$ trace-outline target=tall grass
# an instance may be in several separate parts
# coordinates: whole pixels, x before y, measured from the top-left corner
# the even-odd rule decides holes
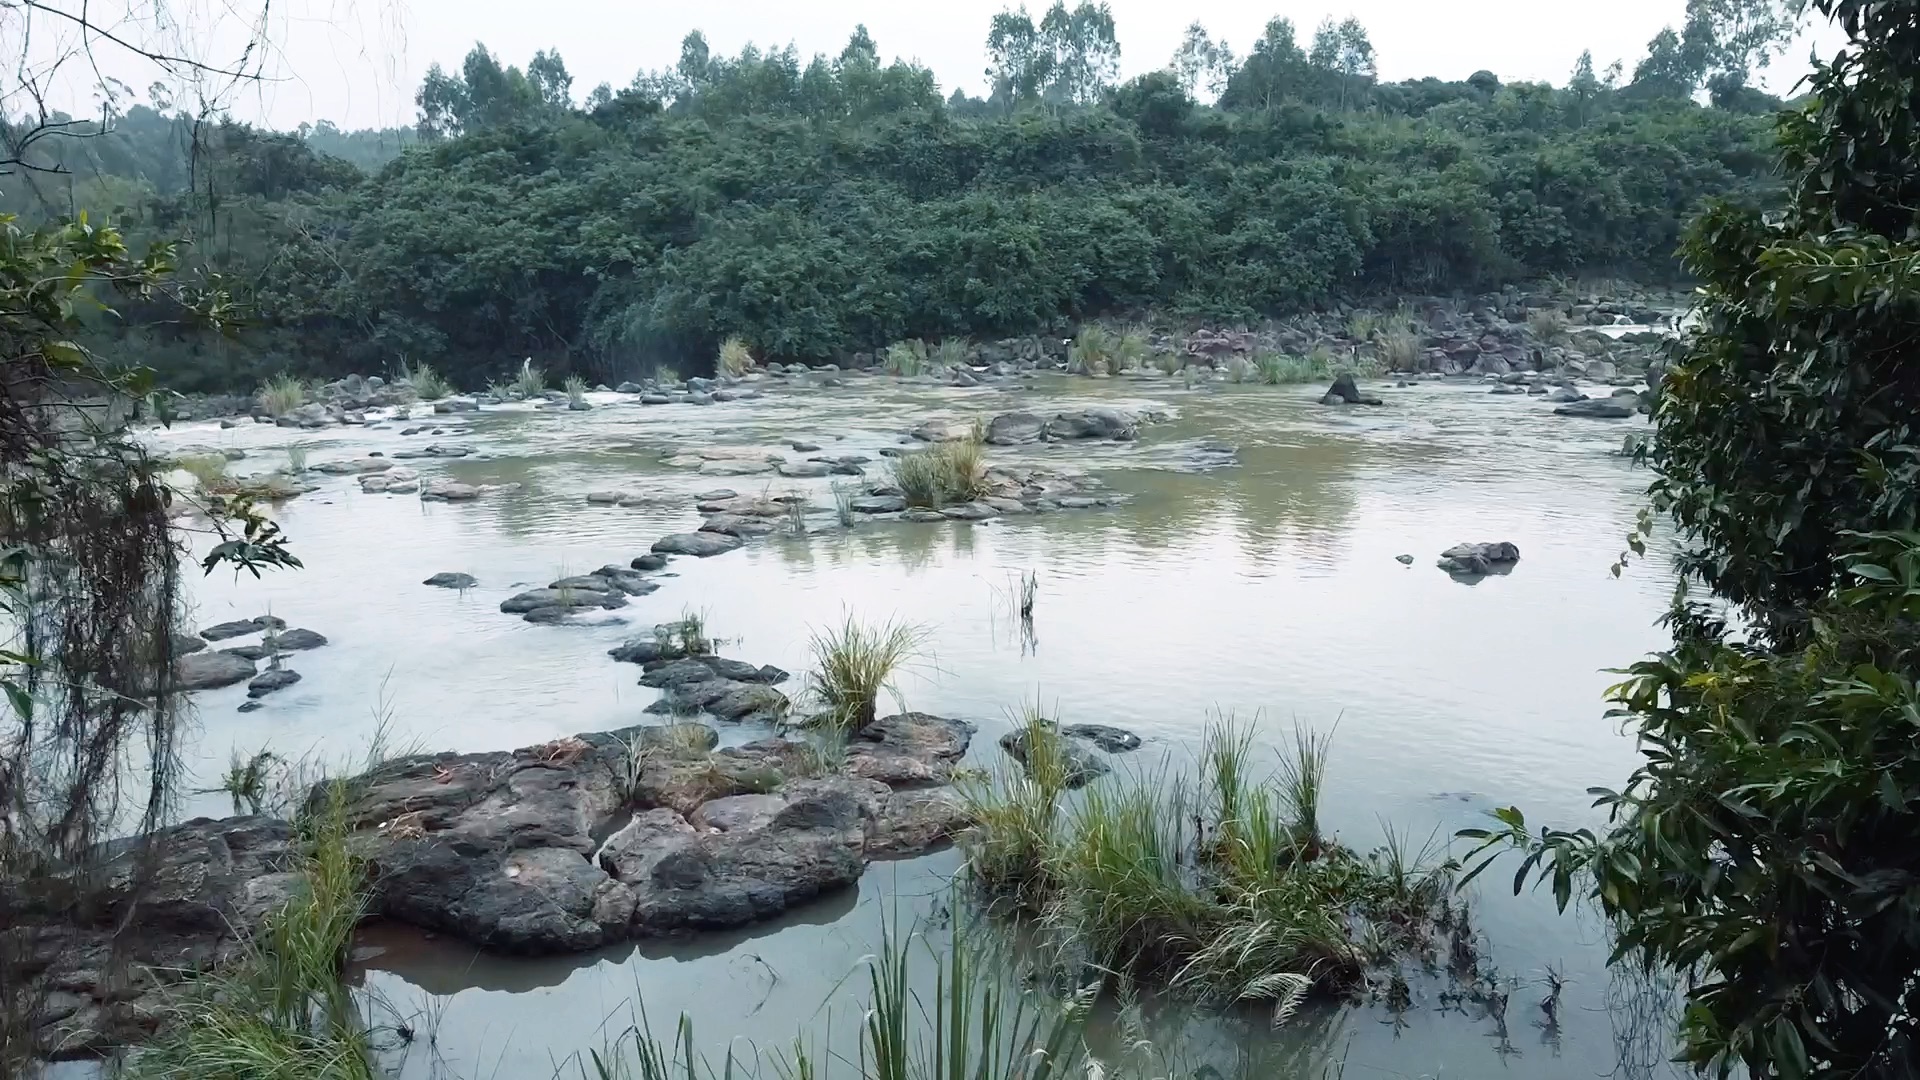
[[[308,466],[310,448],[307,443],[298,441],[287,444],[286,451],[288,461],[286,468],[288,472],[296,474],[304,472]]]
[[[1110,374],[1114,369],[1119,350],[1119,338],[1111,331],[1096,323],[1083,325],[1069,349],[1068,370],[1082,375],[1097,376]]]
[[[1413,330],[1402,324],[1384,333],[1379,343],[1381,357],[1389,370],[1410,371],[1416,369],[1423,341]]]
[[[1140,326],[1131,326],[1121,333],[1114,344],[1114,363],[1118,370],[1125,371],[1142,370],[1146,367],[1150,352],[1150,340],[1147,330]]]
[[[1381,327],[1382,319],[1377,313],[1369,311],[1358,311],[1350,316],[1348,324],[1348,335],[1354,340],[1364,342],[1370,340]]]
[[[963,338],[947,338],[942,340],[932,352],[931,359],[935,366],[948,369],[956,369],[969,366],[971,353],[968,341]]]
[[[923,656],[928,639],[927,631],[915,624],[891,621],[873,627],[861,622],[849,613],[837,628],[814,632],[808,641],[814,667],[810,677],[809,693],[821,709],[811,723],[842,731],[855,732],[874,721],[882,692],[899,696],[894,681],[899,671]]]
[[[1162,373],[1170,376],[1181,373],[1186,367],[1186,358],[1172,348],[1154,355],[1153,363]]]
[[[530,358],[526,358],[512,382],[511,386],[521,397],[529,399],[541,396],[547,391],[547,375],[543,368],[533,364]]]
[[[416,396],[422,401],[435,401],[446,397],[453,393],[453,388],[450,382],[429,365],[423,364],[410,371],[403,371],[403,375],[408,379]]]
[[[1070,810],[1062,810],[1055,728],[1031,710],[1024,723],[1029,770],[1004,769],[993,780],[964,786],[974,826],[962,839],[970,878],[983,890],[1036,918],[1048,944],[1095,968],[1159,984],[1207,1002],[1266,1000],[1279,1023],[1312,991],[1344,992],[1357,984],[1373,954],[1361,942],[1384,941],[1386,950],[1413,950],[1444,917],[1451,864],[1430,865],[1431,847],[1413,851],[1390,832],[1389,849],[1362,857],[1324,834],[1319,808],[1327,761],[1328,740],[1304,729],[1275,769],[1258,770],[1252,731],[1222,717],[1209,726],[1194,776],[1160,770],[1095,782]]]
[[[928,353],[925,342],[918,338],[894,343],[887,348],[883,362],[884,370],[889,374],[902,377],[918,376],[927,370]]]
[[[858,485],[848,482],[836,481],[831,483],[831,492],[834,500],[836,520],[843,527],[851,527],[855,522],[855,512],[852,506],[853,499],[859,495],[860,489]]]
[[[1548,342],[1559,341],[1568,335],[1568,322],[1566,314],[1557,309],[1534,309],[1527,314],[1527,324],[1530,331],[1534,336]]]
[[[749,348],[744,339],[737,336],[730,336],[722,343],[716,362],[716,372],[731,377],[739,377],[752,369],[754,361]]]
[[[1331,364],[1327,358],[1331,354],[1322,354],[1319,349],[1312,355],[1302,357],[1261,349],[1254,354],[1252,370],[1255,380],[1264,385],[1288,385],[1318,381],[1331,377]]]
[[[936,509],[950,504],[970,501],[985,493],[984,441],[976,435],[934,445],[924,450],[901,454],[890,461],[889,468],[893,482],[899,488],[910,505]]]
[[[305,383],[292,375],[283,373],[269,378],[257,393],[257,400],[263,410],[275,418],[288,416],[308,402],[308,388]]]
[[[228,472],[228,460],[221,454],[190,454],[173,459],[172,466],[193,476],[200,491],[207,494],[217,493],[225,489]]]
[[[569,375],[564,381],[563,385],[570,407],[577,409],[585,405],[588,385],[584,379],[577,375]]]

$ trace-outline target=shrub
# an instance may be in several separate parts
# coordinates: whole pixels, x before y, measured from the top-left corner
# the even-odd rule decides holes
[[[1416,333],[1403,324],[1388,331],[1383,335],[1379,344],[1381,358],[1389,370],[1400,371],[1411,371],[1417,368],[1423,341]]]
[[[932,353],[932,361],[935,366],[950,369],[955,369],[969,366],[971,353],[968,341],[963,338],[948,338],[942,340]]]
[[[1354,340],[1363,342],[1371,340],[1374,335],[1382,326],[1383,319],[1376,313],[1369,311],[1359,311],[1350,316],[1348,324],[1349,336]]]
[[[1530,332],[1539,339],[1551,342],[1560,340],[1568,334],[1568,322],[1566,314],[1557,309],[1534,309],[1527,314],[1527,324]]]
[[[902,377],[916,376],[925,372],[927,365],[927,349],[923,340],[916,339],[898,342],[888,347],[884,360],[884,370],[889,374]]]
[[[984,444],[977,433],[970,437],[934,445],[924,450],[901,454],[891,460],[890,471],[893,481],[911,505],[935,509],[951,504],[971,501],[985,492]]]
[[[429,365],[423,364],[406,375],[416,396],[422,401],[435,401],[449,396],[453,391],[451,384]]]
[[[1117,338],[1114,347],[1114,363],[1118,370],[1131,371],[1145,369],[1150,352],[1150,338],[1145,328],[1136,326],[1128,329]]]
[[[1091,376],[1107,375],[1113,371],[1119,342],[1117,336],[1099,324],[1085,324],[1069,348],[1068,371]]]

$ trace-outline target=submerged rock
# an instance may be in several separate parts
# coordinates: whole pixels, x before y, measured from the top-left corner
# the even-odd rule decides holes
[[[1014,445],[1038,441],[1046,424],[1043,418],[1033,413],[1016,412],[999,415],[993,418],[988,425],[985,442],[995,445]]]
[[[617,591],[585,588],[546,588],[525,591],[500,603],[500,610],[505,613],[523,614],[539,608],[617,608],[627,605],[627,597]]]
[[[287,625],[283,620],[273,616],[262,616],[247,620],[236,620],[218,624],[202,629],[198,636],[208,641],[218,641],[265,631],[282,629]]]
[[[274,648],[285,651],[301,651],[320,647],[328,644],[328,639],[316,632],[302,628],[277,632],[269,639]]]
[[[474,587],[477,583],[477,579],[472,575],[460,572],[439,572],[424,580],[423,585],[462,590]]]
[[[1621,403],[1625,399],[1615,398],[1582,400],[1562,405],[1554,409],[1555,415],[1574,417],[1610,419],[1620,419],[1629,418],[1635,415],[1636,409],[1631,405]]]
[[[1337,376],[1327,392],[1321,399],[1321,403],[1326,405],[1353,404],[1376,406],[1384,404],[1383,400],[1375,395],[1364,394],[1359,390],[1354,376],[1350,373],[1342,373]]]
[[[290,669],[274,668],[260,674],[248,683],[248,697],[259,698],[300,681],[301,677],[299,673]]]
[[[738,548],[743,543],[739,537],[710,531],[672,534],[655,541],[650,549],[655,553],[693,556],[704,558],[726,553]]]
[[[1044,437],[1051,440],[1097,439],[1115,441],[1131,441],[1137,437],[1137,421],[1132,415],[1110,408],[1094,408],[1072,413],[1061,413],[1046,422],[1042,431]]]
[[[1458,575],[1485,575],[1505,566],[1510,566],[1519,560],[1520,556],[1517,546],[1509,542],[1461,543],[1444,551],[1436,565],[1448,573]]]
[[[630,563],[631,568],[636,571],[657,571],[664,568],[667,564],[668,560],[665,555],[650,553],[635,557]]]

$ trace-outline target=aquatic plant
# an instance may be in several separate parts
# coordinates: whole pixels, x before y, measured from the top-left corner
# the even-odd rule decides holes
[[[306,442],[296,441],[288,444],[286,448],[287,460],[286,472],[296,474],[301,473],[307,470],[310,447]]]
[[[902,668],[923,656],[928,639],[927,631],[915,624],[890,620],[877,626],[869,626],[848,613],[838,627],[812,633],[808,645],[814,662],[808,692],[820,710],[809,723],[853,733],[875,720],[878,700],[883,691],[899,696],[893,681]]]
[[[289,374],[282,373],[269,378],[257,393],[257,400],[262,409],[273,417],[278,418],[291,415],[308,401],[308,387],[303,381]]]
[[[716,643],[707,636],[705,614],[692,608],[684,608],[680,618],[671,623],[656,625],[655,638],[663,645],[672,647],[686,655],[708,655],[715,649]]]
[[[970,501],[985,493],[984,441],[977,429],[967,437],[937,444],[922,450],[900,454],[890,460],[889,469],[892,479],[910,505],[936,509],[950,504]]]
[[[851,503],[860,493],[860,487],[854,483],[839,481],[833,481],[830,487],[835,505],[836,519],[841,526],[849,527],[855,524],[855,512]]]
[[[1118,370],[1131,371],[1144,369],[1151,351],[1149,334],[1143,326],[1131,326],[1121,333],[1115,340],[1113,362]]]
[[[743,339],[737,336],[730,336],[722,343],[716,362],[716,373],[737,378],[752,369],[754,362],[749,347]]]
[[[429,365],[422,364],[417,368],[403,374],[409,381],[417,398],[423,401],[435,401],[446,397],[454,392],[452,384]]]
[[[893,343],[887,348],[883,362],[883,367],[887,374],[902,377],[918,376],[926,371],[928,354],[925,342],[919,338]]]
[[[584,379],[577,375],[569,375],[564,381],[563,385],[570,407],[577,409],[585,405],[588,385]]]
[[[485,393],[496,400],[502,402],[512,400],[515,396],[512,384],[502,380],[493,380],[486,385]]]
[[[795,490],[783,496],[781,500],[789,533],[794,536],[805,536],[808,531],[806,518],[810,507],[810,501],[805,492]]]
[[[245,756],[236,748],[230,752],[230,763],[217,786],[197,791],[202,794],[219,792],[228,794],[232,800],[235,814],[246,813],[261,814],[265,805],[272,770],[281,759],[269,750],[263,749],[250,756]]]
[[[1374,335],[1382,326],[1382,319],[1377,313],[1370,311],[1355,311],[1348,320],[1348,336],[1354,340],[1363,342],[1371,340]]]
[[[189,454],[172,459],[172,466],[193,476],[200,491],[209,494],[219,493],[226,485],[228,469],[228,460],[224,455],[216,454]]]
[[[545,395],[547,387],[547,376],[543,368],[533,364],[530,357],[524,359],[522,365],[512,383],[513,388],[522,398],[531,399]]]
[[[1444,916],[1451,863],[1429,865],[1429,848],[1414,852],[1394,833],[1388,851],[1364,857],[1323,835],[1318,812],[1327,759],[1328,740],[1306,729],[1296,733],[1293,751],[1270,776],[1254,776],[1252,732],[1225,716],[1209,725],[1195,777],[1160,770],[1097,781],[1063,812],[1056,726],[1031,708],[1022,722],[1029,768],[963,787],[975,825],[962,838],[970,879],[987,894],[1036,919],[1048,942],[1087,963],[1125,978],[1147,979],[1207,1002],[1271,1000],[1276,1022],[1290,1014],[1310,990],[1341,992],[1355,985],[1372,954],[1362,943],[1378,940],[1385,951],[1415,949]]]

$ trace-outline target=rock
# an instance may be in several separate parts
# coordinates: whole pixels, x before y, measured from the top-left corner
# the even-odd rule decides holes
[[[301,677],[299,673],[290,669],[274,668],[260,674],[248,683],[248,697],[259,698],[300,681]]]
[[[220,649],[221,652],[240,657],[251,662],[256,662],[277,654],[263,645],[249,645]]]
[[[501,603],[500,610],[505,613],[525,614],[539,608],[617,608],[627,605],[627,598],[617,591],[580,588],[546,588],[525,591]]]
[[[460,590],[471,588],[477,585],[477,579],[472,575],[460,572],[439,572],[424,580],[422,584],[438,587]]]
[[[853,497],[849,502],[849,508],[855,512],[873,514],[895,513],[906,510],[907,504],[904,497],[897,495],[867,495]]]
[[[697,469],[703,475],[734,476],[763,474],[773,471],[775,467],[774,463],[762,459],[731,458],[725,459],[703,461]]]
[[[1061,734],[1073,738],[1087,741],[1109,753],[1128,752],[1139,748],[1142,744],[1140,737],[1126,729],[1109,725],[1089,723],[1081,723],[1062,726]]]
[[[299,651],[312,649],[328,644],[328,639],[316,632],[302,628],[277,632],[269,639],[274,648],[284,651]]]
[[[644,596],[658,590],[659,584],[631,569],[609,565],[594,571],[592,575],[607,582],[610,587],[629,596]]]
[[[649,553],[635,557],[630,564],[635,571],[657,571],[664,568],[668,561],[665,555]]]
[[[696,405],[712,405],[715,399],[707,392],[696,391],[689,394],[688,399],[689,402]]]
[[[878,719],[858,731],[849,741],[846,770],[852,775],[882,782],[896,788],[945,784],[951,780],[953,770],[966,751],[976,729],[968,722],[910,711]]]
[[[1062,761],[1062,780],[1069,788],[1079,788],[1111,771],[1111,767],[1102,756],[1081,740],[1066,737],[1056,732],[1054,735]],[[1016,729],[1005,734],[998,740],[1002,749],[1025,767],[1029,762],[1028,730]]]
[[[985,441],[994,445],[1013,445],[1038,441],[1047,423],[1039,415],[1023,412],[1015,412],[996,416],[989,422]]]
[[[710,531],[670,534],[654,542],[650,550],[657,554],[685,555],[704,558],[729,552],[739,547],[743,541],[739,537]]]
[[[692,827],[703,832],[749,831],[767,826],[788,806],[785,796],[772,794],[745,794],[714,799],[701,805],[687,821]]]
[[[975,521],[999,517],[999,511],[983,502],[971,502],[944,507],[940,512],[943,517],[954,520]]]
[[[436,480],[430,482],[422,488],[420,495],[421,501],[444,501],[449,502],[470,501],[479,497],[480,491],[476,486],[444,480]]]
[[[685,650],[668,635],[658,634],[650,638],[633,639],[607,651],[609,655],[617,661],[635,663],[643,665],[682,658],[686,655]]]
[[[342,475],[380,472],[393,468],[393,462],[387,459],[370,457],[365,459],[324,462],[311,467],[314,472],[333,475]]]
[[[716,678],[716,671],[700,657],[683,657],[649,669],[639,680],[641,685],[654,688],[671,688],[679,685],[708,682]]]
[[[831,474],[832,466],[827,463],[808,461],[806,462],[787,462],[775,467],[780,476],[791,478],[820,478]]]
[[[1042,433],[1046,439],[1057,440],[1097,439],[1115,441],[1131,441],[1137,437],[1137,422],[1132,416],[1111,408],[1094,408],[1075,413],[1059,413],[1044,425]]]
[[[1436,565],[1448,573],[1466,576],[1486,575],[1501,566],[1509,566],[1520,558],[1517,546],[1509,542],[1460,543],[1444,551]]]
[[[810,453],[820,451],[821,445],[812,442],[795,440],[788,445],[795,451],[801,453]]]
[[[918,854],[950,840],[972,824],[966,800],[953,788],[944,786],[890,792],[870,827],[866,850],[868,856],[886,856]]]
[[[666,394],[655,392],[648,392],[642,394],[639,400],[642,405],[663,405],[670,404],[673,399]]]
[[[618,490],[608,490],[590,492],[584,497],[589,505],[615,505],[632,498],[632,493]]]
[[[218,641],[260,632],[271,629],[276,630],[286,627],[285,621],[273,616],[263,616],[248,620],[238,620],[214,625],[201,630],[198,636],[209,641]]]
[[[668,688],[662,699],[649,706],[647,711],[675,715],[710,714],[720,719],[737,722],[778,720],[787,714],[791,704],[785,695],[763,684],[720,678],[708,671],[706,679],[678,683]],[[685,660],[675,663],[691,663]]]
[[[1634,417],[1636,410],[1632,406],[1621,404],[1618,399],[1592,399],[1568,403],[1554,409],[1555,415],[1589,418],[1620,419]]]
[[[642,392],[643,388],[638,384],[630,381],[620,383],[615,389],[615,392],[625,394],[637,394]]]
[[[253,660],[225,652],[197,652],[175,660],[175,688],[184,692],[223,687],[250,679],[256,674]]]
[[[208,648],[208,642],[196,634],[188,633],[176,633],[172,642],[173,654],[176,658],[198,652]]]
[[[578,590],[583,589],[602,593],[619,591],[609,580],[594,574],[585,574],[566,577],[550,582],[546,588],[550,590]]]
[[[924,523],[945,521],[946,519],[939,511],[921,508],[915,508],[907,511],[904,516],[904,520]]]
[[[1382,405],[1384,401],[1376,396],[1361,394],[1354,377],[1351,373],[1342,373],[1337,376],[1327,392],[1321,399],[1321,404],[1355,404],[1375,406]]]
[[[700,527],[700,532],[726,535],[741,539],[772,534],[776,529],[776,525],[765,519],[734,514],[722,513],[707,518]]]
[[[1562,387],[1553,391],[1546,396],[1547,401],[1553,403],[1569,403],[1587,400],[1586,395],[1571,387]]]
[[[938,443],[961,441],[972,437],[973,427],[970,422],[955,420],[940,420],[936,419],[923,422],[907,432],[910,438],[923,442]]]
[[[1396,561],[1404,565],[1410,565],[1415,561],[1413,555],[1409,554],[1402,554],[1395,557]]]

